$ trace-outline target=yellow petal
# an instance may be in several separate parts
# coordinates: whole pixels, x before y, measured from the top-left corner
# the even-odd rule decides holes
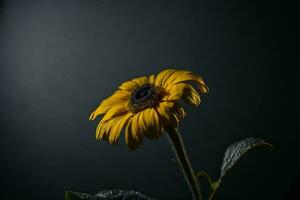
[[[186,115],[186,113],[182,106],[180,106],[177,104],[175,104],[174,109],[174,115],[176,118],[178,122],[182,120]]]
[[[131,80],[129,81],[127,81],[121,84],[119,87],[120,90],[123,90],[131,92],[132,91],[138,87],[140,86],[135,82]]]
[[[165,83],[168,79],[176,70],[174,69],[168,69],[166,70],[165,70],[159,73],[156,78],[155,83],[156,86],[163,86],[164,88],[165,84]]]
[[[144,128],[145,127],[143,134],[147,137],[151,139],[156,139],[160,137],[162,133],[162,128],[158,115],[155,110],[156,109],[150,108],[145,110],[141,113],[140,122]]]
[[[200,104],[201,100],[200,96],[197,94],[193,94],[191,95],[183,96],[182,99],[187,103],[191,105],[199,106],[198,105]]]
[[[139,119],[141,115],[141,112],[138,113],[132,117],[132,125],[131,123],[132,131],[132,136],[137,140],[143,140],[143,131],[145,127],[140,123],[139,124]]]
[[[136,149],[142,142],[144,140],[137,139],[137,138],[133,136],[132,127],[132,117],[129,121],[125,131],[125,141],[129,149],[132,150]]]
[[[156,83],[155,82],[155,75],[150,75],[149,79],[149,83],[152,84]]]
[[[169,78],[166,82],[166,87],[170,87],[171,85],[183,82],[190,81],[194,81],[197,85],[201,93],[207,93],[209,89],[208,89],[207,85],[206,85],[201,77],[197,75],[192,73],[192,72],[185,70],[179,70],[175,72],[169,77]]]
[[[99,123],[96,129],[96,139],[101,140],[107,140],[108,142],[108,132],[110,124],[109,122],[111,121],[106,121],[108,122],[103,123],[105,122],[99,122]]]
[[[175,104],[174,102],[161,102],[157,108],[157,111],[159,115],[161,121],[164,126],[170,126],[175,127],[177,126],[179,121],[178,120],[175,116],[174,114],[174,110]]]
[[[126,91],[122,90],[117,90],[115,93],[106,99],[102,101],[95,111],[90,115],[90,120],[94,120],[97,116],[105,113],[111,108],[116,105],[123,104],[127,104],[127,101],[128,103],[130,97],[130,93]]]
[[[114,118],[115,117],[119,117],[117,116],[123,115],[129,112],[126,105],[124,104],[120,104],[116,105],[109,109],[105,114],[101,120],[101,121],[105,122],[106,121]]]
[[[139,86],[141,86],[149,83],[149,78],[147,76],[144,76],[137,78],[131,80],[134,82]]]
[[[100,131],[103,127],[104,124],[103,123],[99,123],[97,126],[96,131],[96,139],[100,139]]]
[[[184,83],[179,83],[174,85],[173,85],[169,92],[169,95],[164,98],[163,100],[169,100],[173,101],[182,100],[189,104],[197,106],[199,105],[201,101],[200,97],[198,93],[190,84]]]
[[[96,130],[96,139],[102,140],[106,140],[110,142],[111,143],[115,144],[117,141],[121,132],[122,128],[127,122],[131,115],[131,113],[127,113],[127,114],[122,115],[109,120],[103,121],[102,119],[99,123]]]
[[[123,126],[126,125],[127,122],[131,115],[131,113],[128,113],[124,115],[119,117],[112,120],[110,121],[113,121],[109,131],[109,141],[111,144],[115,144],[117,143],[121,133]]]

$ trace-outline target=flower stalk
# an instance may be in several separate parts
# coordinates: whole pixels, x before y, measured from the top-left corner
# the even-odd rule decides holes
[[[170,140],[171,145],[172,145],[176,155],[177,161],[179,162],[180,166],[190,190],[191,190],[193,197],[194,200],[202,200],[201,190],[199,182],[195,174],[188,157],[180,134],[177,128],[175,128],[168,126],[170,127],[165,127],[166,130]]]

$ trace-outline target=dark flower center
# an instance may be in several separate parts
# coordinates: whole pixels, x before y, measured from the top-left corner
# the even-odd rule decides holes
[[[153,87],[152,86],[147,84],[148,85],[144,85],[140,87],[133,91],[131,98],[134,104],[135,103],[141,102],[145,101],[153,96],[155,92]]]
[[[133,112],[138,112],[145,109],[150,107],[154,107],[158,102],[159,98],[159,89],[150,84],[146,84],[137,88],[131,93],[131,97],[130,101],[128,105],[130,111]]]

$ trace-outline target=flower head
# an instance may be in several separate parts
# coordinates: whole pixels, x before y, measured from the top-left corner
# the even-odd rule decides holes
[[[201,77],[186,70],[167,69],[161,72],[157,75],[144,76],[127,81],[120,85],[117,91],[109,97],[101,102],[97,109],[90,115],[90,120],[94,120],[99,115],[104,115],[97,127],[96,132],[96,138],[100,140],[105,140],[112,144],[116,144],[124,126],[125,132],[125,140],[128,147],[133,150],[141,144],[144,136],[151,139],[156,139],[160,137],[166,127],[177,127],[180,120],[187,114],[179,102],[182,101],[195,106],[199,105],[201,100],[199,93],[204,93],[208,92],[208,88]],[[190,84],[192,82],[196,83],[198,91]]]

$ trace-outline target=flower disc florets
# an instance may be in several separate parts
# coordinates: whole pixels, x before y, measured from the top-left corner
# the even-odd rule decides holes
[[[131,94],[130,100],[127,106],[130,112],[135,113],[137,113],[148,108],[152,108],[158,105],[161,98],[163,94],[163,89],[158,87],[156,87],[152,84],[145,84],[133,90]]]

